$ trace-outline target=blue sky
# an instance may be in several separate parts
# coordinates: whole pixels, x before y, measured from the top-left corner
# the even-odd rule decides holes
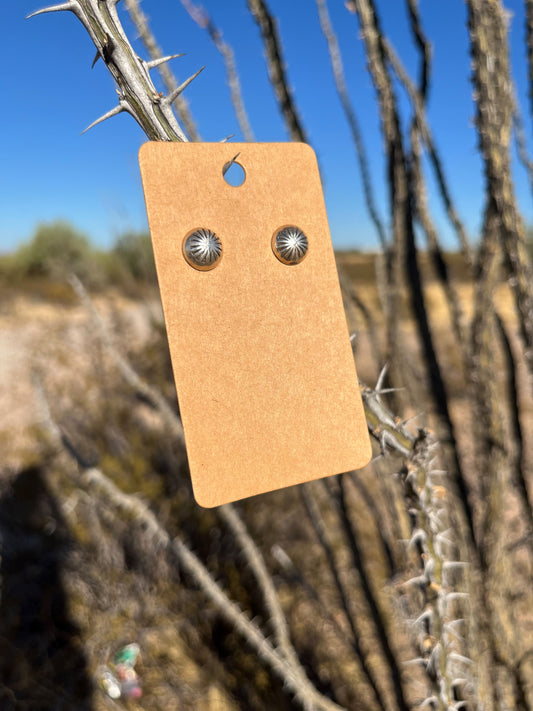
[[[38,0],[2,0],[0,11],[0,39],[4,59],[0,66],[3,135],[1,183],[0,253],[31,237],[37,223],[67,218],[99,245],[107,247],[126,229],[146,229],[145,211],[136,152],[146,138],[132,118],[122,114],[81,135],[82,129],[117,103],[113,82],[102,62],[90,69],[95,50],[83,27],[71,13],[56,13],[25,20],[26,15],[44,5]],[[325,41],[321,33],[314,0],[270,0],[270,7],[279,19],[289,76],[311,142],[318,155],[325,178],[325,195],[333,241],[337,248],[374,249],[377,245],[376,234],[366,214],[358,169],[348,128],[335,92]],[[419,0],[425,29],[434,46],[433,80],[428,113],[458,208],[473,240],[478,233],[483,206],[483,175],[473,123],[474,109],[470,82],[465,3],[461,0]],[[144,0],[142,6],[164,53],[186,52],[186,56],[173,62],[172,68],[181,81],[205,64],[205,72],[187,88],[187,97],[204,141],[217,141],[232,133],[241,138],[229,98],[221,59],[209,40],[187,15],[179,0]],[[234,49],[248,112],[258,141],[284,141],[288,138],[268,83],[259,34],[243,0],[204,0],[204,4]],[[347,12],[341,0],[330,0],[330,13],[340,41],[349,89],[365,137],[379,208],[388,224],[387,197],[379,119],[360,39],[356,17]],[[401,0],[378,0],[383,25],[412,75],[416,76],[418,59],[408,27],[405,3]],[[504,0],[512,14],[511,33],[512,62],[529,138],[531,127],[527,103],[527,77],[522,0]],[[525,173],[515,160],[515,185],[526,223],[533,222],[531,194]],[[429,179],[432,210],[445,244],[452,249],[456,243]],[[124,18],[130,38],[135,39],[135,31]],[[137,52],[146,57],[143,47],[137,43]],[[407,121],[407,102],[401,101]]]

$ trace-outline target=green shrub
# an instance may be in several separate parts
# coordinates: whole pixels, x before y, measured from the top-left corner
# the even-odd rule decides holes
[[[32,240],[22,246],[9,258],[9,270],[15,278],[36,277],[43,277],[58,281],[63,281],[73,272],[83,281],[93,285],[98,284],[102,281],[102,277],[98,269],[94,251],[87,237],[64,220],[38,225]]]
[[[120,236],[109,251],[95,250],[85,235],[66,222],[57,221],[39,225],[30,241],[22,245],[11,254],[0,256],[0,284],[20,287],[23,281],[25,289],[48,285],[66,283],[69,276],[75,273],[88,288],[97,289],[111,285],[117,287],[132,296],[138,295],[140,286],[156,284],[155,264],[149,233],[129,231]]]
[[[152,283],[156,281],[156,274],[154,258],[150,236],[148,233],[130,231],[120,236],[117,240],[113,248],[112,253],[116,258],[119,263],[135,281],[149,282]]]

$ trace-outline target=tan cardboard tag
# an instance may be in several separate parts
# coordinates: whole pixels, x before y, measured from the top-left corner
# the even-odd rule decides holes
[[[304,144],[225,144],[148,142],[140,150],[141,173],[195,498],[200,505],[209,507],[364,466],[372,455],[343,306],[316,159],[312,149]],[[225,182],[222,169],[236,155],[246,174],[242,186],[234,187]]]

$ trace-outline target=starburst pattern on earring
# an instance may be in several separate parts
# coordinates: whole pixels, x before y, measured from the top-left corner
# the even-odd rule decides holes
[[[190,265],[196,269],[201,270],[209,270],[215,267],[222,257],[222,243],[215,233],[208,229],[200,228],[191,233],[186,239],[183,246],[183,251],[185,258]]]
[[[277,232],[274,236],[272,244],[275,255],[282,262],[289,265],[294,265],[300,263],[306,255],[308,250],[308,239],[304,233],[299,228],[292,226],[288,226]]]

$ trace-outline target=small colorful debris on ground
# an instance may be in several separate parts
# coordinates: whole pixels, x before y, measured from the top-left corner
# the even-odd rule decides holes
[[[137,661],[140,651],[139,645],[135,643],[131,643],[120,649],[114,656],[110,664],[100,667],[98,671],[99,682],[100,686],[109,697],[113,699],[126,698],[137,699],[142,696],[142,691],[139,679],[134,667]]]

